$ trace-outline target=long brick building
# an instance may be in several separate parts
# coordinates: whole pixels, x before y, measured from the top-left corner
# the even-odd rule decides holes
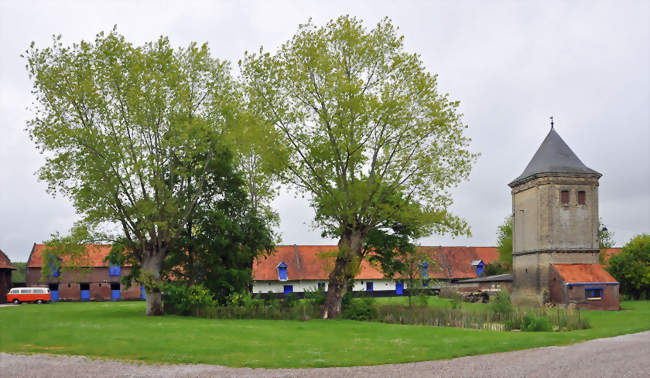
[[[34,244],[29,257],[27,265],[26,280],[27,286],[46,286],[50,289],[53,301],[64,300],[91,300],[95,301],[114,300],[135,300],[144,298],[144,292],[140,286],[136,284],[127,289],[125,285],[121,285],[121,278],[130,272],[130,267],[112,266],[105,260],[111,249],[111,245],[86,245],[85,255],[76,265],[79,269],[72,271],[61,269],[52,272],[50,276],[42,280],[43,257],[47,252],[48,247],[42,244]],[[66,260],[61,262],[62,266],[66,264]]]

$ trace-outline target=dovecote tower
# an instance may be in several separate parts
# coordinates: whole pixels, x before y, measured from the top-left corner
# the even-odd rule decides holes
[[[598,187],[601,174],[585,166],[558,134],[552,126],[550,131],[521,175],[509,184],[512,196],[513,220],[513,285],[512,302],[519,305],[538,305],[549,299],[549,279],[552,275],[552,264],[598,264],[599,245],[598,240]]]

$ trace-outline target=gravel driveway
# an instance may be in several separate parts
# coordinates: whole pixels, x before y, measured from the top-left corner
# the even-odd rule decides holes
[[[244,376],[250,377],[458,377],[650,377],[650,331],[640,333],[593,340],[569,346],[540,348],[503,353],[458,358],[454,359],[403,364],[358,367],[307,369],[263,369],[233,368],[209,365],[149,365],[108,360],[92,360],[85,357],[44,355],[17,355],[0,353],[0,376],[7,377],[214,377]]]

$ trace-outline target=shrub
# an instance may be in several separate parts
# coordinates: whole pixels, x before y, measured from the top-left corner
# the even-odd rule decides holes
[[[430,299],[425,290],[420,290],[417,296],[415,296],[415,304],[418,306],[427,306],[429,303],[429,299]]]
[[[290,308],[294,307],[298,302],[300,300],[300,296],[296,293],[291,293],[285,296],[282,302],[283,307]]]
[[[549,321],[545,318],[541,317],[536,317],[533,313],[529,313],[524,316],[521,327],[522,331],[532,332],[547,331],[551,331],[551,325]]]
[[[508,291],[504,290],[499,290],[496,295],[491,298],[490,305],[490,310],[494,313],[502,316],[506,316],[510,314],[515,310],[511,302],[510,295]]]
[[[167,282],[164,287],[165,301],[165,312],[183,315],[188,315],[197,311],[202,308],[217,305],[210,291],[202,284],[192,286],[188,286],[182,283]]]
[[[324,304],[326,299],[326,294],[323,288],[319,289],[316,289],[312,290],[306,289],[304,293],[305,301],[313,305],[322,305]]]
[[[363,321],[364,320],[375,320],[377,317],[377,309],[374,303],[374,299],[370,297],[366,297],[350,301],[347,307],[343,309],[341,315],[344,319],[357,320]]]

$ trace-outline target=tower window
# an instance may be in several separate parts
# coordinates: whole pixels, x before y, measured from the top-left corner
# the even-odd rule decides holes
[[[561,193],[561,203],[564,205],[568,205],[569,203],[569,191],[567,190],[562,190]]]
[[[584,191],[578,191],[578,204],[583,205],[587,204],[586,203],[586,192]]]

